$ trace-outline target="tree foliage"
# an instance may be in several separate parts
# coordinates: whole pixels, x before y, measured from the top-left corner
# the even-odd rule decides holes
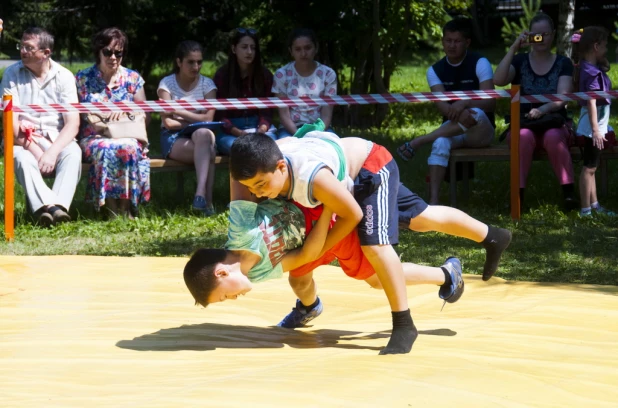
[[[389,91],[391,78],[398,66],[408,57],[419,49],[419,45],[425,42],[434,43],[441,37],[441,27],[450,18],[447,10],[456,13],[464,13],[470,5],[470,0],[315,0],[304,2],[291,2],[284,0],[253,0],[251,9],[257,11],[251,16],[246,18],[244,22],[259,27],[264,39],[264,46],[267,54],[276,55],[288,49],[287,35],[295,27],[307,27],[316,29],[319,39],[319,59],[338,72],[340,93],[380,93]],[[385,117],[387,106],[356,107],[345,114],[347,123],[370,125],[378,124]],[[377,115],[367,115],[367,110],[377,110]],[[373,123],[362,123],[361,118],[369,119]],[[284,59],[290,58],[284,53]]]
[[[520,17],[518,21],[508,21],[506,17],[503,17],[503,26],[501,32],[502,37],[506,45],[507,50],[514,41],[516,37],[524,31],[528,30],[531,21],[535,14],[539,12],[541,5],[541,0],[521,0],[522,9],[524,14]]]
[[[60,52],[69,59],[93,59],[90,55],[90,39],[95,32],[104,27],[116,26],[128,33],[130,43],[126,65],[139,71],[148,81],[155,67],[171,63],[173,51],[178,42],[185,39],[194,39],[204,44],[211,50],[227,50],[227,33],[235,27],[256,27],[260,33],[265,60],[273,64],[281,64],[289,59],[287,37],[291,29],[297,27],[313,28],[319,36],[319,60],[335,69],[338,74],[340,93],[371,93],[388,91],[392,75],[400,64],[423,44],[436,44],[441,35],[441,27],[450,18],[448,12],[464,14],[471,4],[472,0],[316,0],[300,1],[278,0],[86,0],[57,0],[26,2],[19,0],[3,0],[0,10],[9,42],[18,40],[21,31],[29,25],[43,26],[53,32],[57,40],[56,53]],[[359,123],[362,116],[359,110],[346,115],[346,121]],[[378,107],[378,122],[384,117],[385,107]]]

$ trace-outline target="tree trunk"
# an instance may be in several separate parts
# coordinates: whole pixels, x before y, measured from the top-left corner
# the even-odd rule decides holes
[[[372,32],[373,70],[373,75],[374,83],[377,93],[386,93],[388,91],[384,83],[383,76],[382,51],[381,42],[379,38],[379,32],[381,28],[380,21],[380,0],[373,0],[373,28]],[[377,104],[376,109],[376,121],[375,125],[379,126],[385,118],[388,112],[388,105]]]
[[[380,22],[380,0],[373,0],[373,21],[372,42],[373,60],[374,82],[378,93],[385,93],[386,91],[382,78],[382,68],[381,45],[379,37],[379,32],[381,27]]]
[[[569,58],[571,57],[572,50],[572,46],[570,39],[574,29],[575,5],[575,0],[560,0],[559,5],[559,19],[558,30],[557,53],[565,56]]]

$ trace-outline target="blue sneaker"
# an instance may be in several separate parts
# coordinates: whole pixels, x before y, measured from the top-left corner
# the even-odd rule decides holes
[[[603,214],[612,217],[617,216],[618,214],[599,205],[598,207],[594,208],[592,208],[592,211],[596,212],[598,214]]]
[[[277,326],[280,327],[292,329],[302,327],[312,320],[319,316],[323,310],[323,305],[321,301],[318,296],[318,304],[314,308],[309,311],[308,312],[303,304],[297,298],[296,306],[292,310]]]
[[[192,210],[201,212],[206,216],[211,216],[215,214],[216,214],[215,210],[212,204],[213,203],[207,203],[204,197],[202,196],[195,196],[192,205]]]
[[[439,297],[444,300],[443,308],[446,303],[456,303],[462,295],[464,291],[464,283],[462,275],[462,268],[460,260],[455,257],[449,257],[442,266],[442,269],[446,270],[451,276],[451,285],[448,286],[442,285],[439,290]]]

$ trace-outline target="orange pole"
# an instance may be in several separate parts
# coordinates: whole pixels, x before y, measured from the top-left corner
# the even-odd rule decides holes
[[[13,104],[11,95],[3,95],[3,117],[4,139],[4,204],[5,226],[5,239],[12,242],[14,238],[14,171],[13,148],[14,137],[13,130]]]
[[[512,85],[510,92],[511,94],[511,107],[510,111],[511,115],[510,130],[510,189],[511,215],[512,219],[517,220],[521,219],[520,198],[520,165],[519,154],[520,132],[520,85]]]

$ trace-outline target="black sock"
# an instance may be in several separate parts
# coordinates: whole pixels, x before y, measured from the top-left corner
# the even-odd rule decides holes
[[[409,308],[408,310],[397,312],[391,312],[392,314],[393,327],[390,339],[386,347],[380,351],[379,355],[394,354],[402,354],[409,353],[419,333],[413,323]]]
[[[520,200],[520,205],[524,202],[525,188],[520,188],[519,192]]]
[[[319,299],[320,298],[316,297],[316,301],[310,305],[308,306],[305,305],[301,303],[307,312],[308,312],[315,308],[319,303]]]
[[[450,286],[452,283],[452,279],[450,274],[446,268],[445,267],[441,267],[441,269],[443,272],[445,276],[445,280],[444,284],[440,285],[443,286],[447,287]]]
[[[511,241],[512,235],[510,231],[505,229],[488,226],[488,233],[485,239],[481,243],[486,250],[486,259],[484,264],[483,275],[482,279],[485,281],[489,280],[495,273],[499,264],[502,253],[507,248]]]

